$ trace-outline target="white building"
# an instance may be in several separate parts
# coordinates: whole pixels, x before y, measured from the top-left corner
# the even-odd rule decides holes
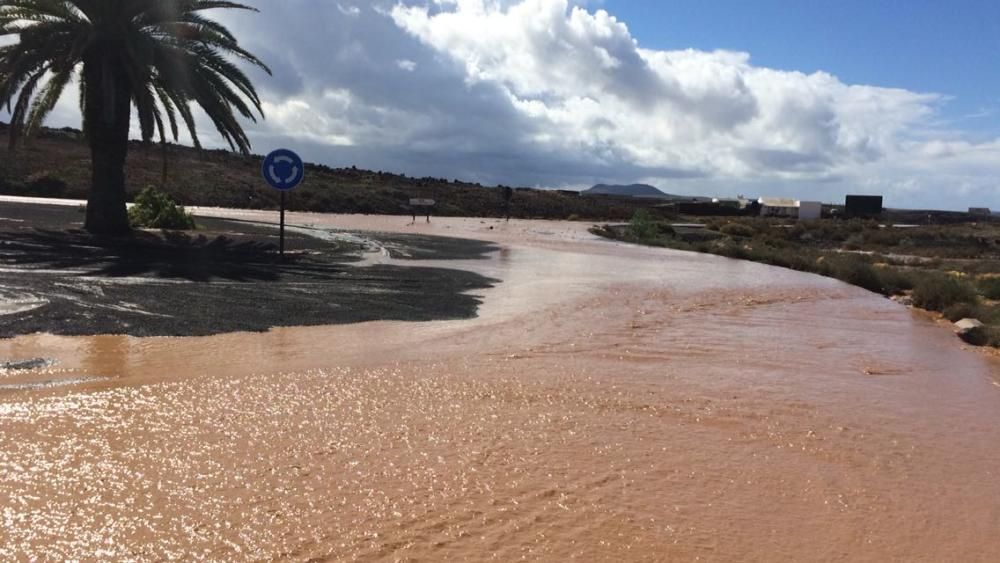
[[[757,200],[760,205],[760,213],[762,217],[775,217],[798,218],[799,212],[797,199],[762,197]]]
[[[822,203],[818,201],[798,201],[799,212],[798,216],[799,220],[807,220],[820,219],[822,215]]]
[[[806,220],[819,219],[822,215],[822,203],[817,201],[803,201],[786,198],[778,198],[762,197],[757,200],[760,205],[760,213],[762,217],[781,217],[793,219]]]

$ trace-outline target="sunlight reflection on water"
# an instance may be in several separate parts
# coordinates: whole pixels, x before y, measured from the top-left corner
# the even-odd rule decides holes
[[[580,226],[512,221],[510,226],[441,218],[430,232],[498,239],[507,246],[488,260],[437,263],[479,272],[504,281],[488,291],[478,319],[424,323],[380,322],[195,338],[63,337],[31,335],[0,343],[0,358],[57,357],[60,376],[95,374],[106,377],[67,388],[0,392],[0,558],[206,559],[213,560],[348,558],[609,560],[714,559],[991,560],[997,553],[996,530],[1000,528],[1000,397],[991,363],[962,349],[947,331],[878,296],[822,278],[729,260],[594,241]],[[394,219],[364,218],[387,230]]]

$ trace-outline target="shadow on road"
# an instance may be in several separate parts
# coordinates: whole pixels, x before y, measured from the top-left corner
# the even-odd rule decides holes
[[[194,235],[181,232],[165,232],[160,236],[140,231],[126,238],[96,237],[80,231],[26,230],[0,233],[0,261],[9,266],[82,271],[88,275],[108,277],[131,277],[135,276],[196,281],[226,280],[246,282],[276,280],[283,274],[292,274],[300,276],[325,275],[336,265],[359,260],[359,256],[350,254],[324,254],[321,262],[303,260],[301,255],[288,254],[282,262],[273,243],[256,240],[239,240],[225,236],[208,237],[203,234]]]

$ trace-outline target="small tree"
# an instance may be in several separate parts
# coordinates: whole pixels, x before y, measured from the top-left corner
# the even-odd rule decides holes
[[[636,210],[629,224],[629,231],[632,236],[639,240],[646,240],[651,239],[657,236],[658,230],[650,212],[644,208]]]

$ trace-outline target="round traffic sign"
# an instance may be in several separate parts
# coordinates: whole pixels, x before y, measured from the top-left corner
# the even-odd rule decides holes
[[[284,191],[291,190],[300,184],[304,177],[304,165],[302,159],[294,152],[287,149],[278,149],[267,155],[262,163],[262,175],[269,185],[276,189]]]

